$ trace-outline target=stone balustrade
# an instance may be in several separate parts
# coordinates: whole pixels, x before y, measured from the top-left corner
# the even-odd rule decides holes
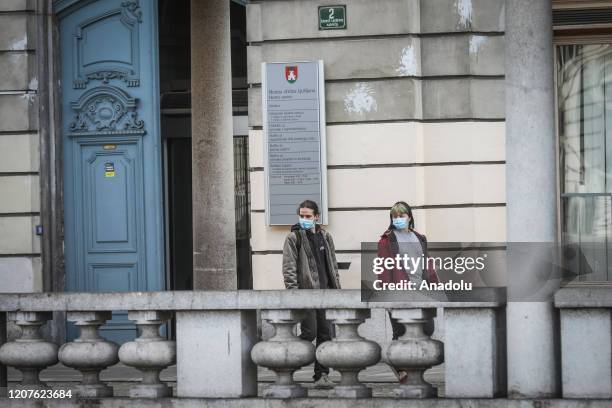
[[[51,312],[8,312],[8,321],[14,321],[21,330],[21,335],[13,341],[3,344],[0,348],[0,363],[4,365],[14,367],[22,372],[24,377],[18,389],[44,389],[48,387],[39,380],[40,371],[58,362],[80,371],[82,375],[82,380],[76,391],[80,397],[89,398],[113,397],[112,388],[100,381],[99,375],[102,370],[120,361],[126,365],[135,367],[143,372],[143,381],[130,389],[130,396],[155,398],[172,396],[171,388],[159,381],[159,371],[175,363],[176,357],[176,346],[174,342],[163,339],[159,333],[159,328],[170,316],[170,312],[142,311],[130,311],[128,317],[135,322],[141,331],[141,335],[134,341],[125,343],[120,347],[115,343],[106,340],[99,335],[98,328],[111,318],[111,311],[68,311],[67,320],[73,322],[80,330],[80,336],[73,341],[66,343],[59,348],[56,344],[43,340],[40,334],[40,327],[51,319]]]
[[[503,292],[489,290],[481,302],[437,302],[419,294],[400,302],[362,302],[360,290],[283,290],[278,291],[217,291],[122,293],[73,293],[0,295],[0,317],[5,312],[22,330],[21,337],[0,346],[0,364],[17,368],[23,373],[23,386],[42,386],[39,381],[39,371],[59,361],[82,372],[82,380],[77,390],[79,397],[106,399],[112,397],[112,388],[100,381],[100,372],[118,361],[142,371],[143,379],[130,388],[129,395],[135,400],[173,397],[172,389],[159,379],[160,370],[177,363],[177,388],[174,396],[189,398],[240,398],[257,396],[257,365],[268,368],[276,374],[276,381],[262,390],[261,397],[281,399],[307,397],[307,390],[293,380],[293,373],[316,359],[341,373],[341,380],[328,392],[331,399],[370,399],[373,391],[359,381],[359,372],[383,359],[397,369],[407,373],[407,382],[397,385],[396,398],[434,398],[438,396],[435,388],[423,379],[424,371],[445,361],[446,395],[467,398],[493,397],[499,395],[505,367],[500,363],[503,352],[496,344],[503,344],[503,325],[499,317],[504,305]],[[370,317],[372,309],[387,309],[406,329],[404,334],[383,350],[382,343],[362,337],[357,330]],[[324,309],[328,320],[335,326],[335,337],[316,348],[294,334],[305,309]],[[139,337],[120,346],[102,338],[98,330],[116,310],[128,310],[128,317],[139,327]],[[60,347],[41,338],[39,330],[50,318],[53,311],[66,312],[66,317],[80,329],[80,337]],[[424,332],[424,325],[431,324],[436,309],[444,309],[445,337],[459,335],[470,347],[462,347],[458,340],[450,339],[447,347]],[[274,334],[266,340],[257,339],[255,310],[261,310],[261,319],[274,327]],[[160,337],[159,326],[176,317],[176,342]],[[464,378],[484,378],[466,389],[462,388]],[[469,358],[475,358],[475,364],[466,363],[466,349]]]
[[[6,343],[0,347],[0,362],[5,365],[14,367],[21,371],[23,376],[20,388],[27,389],[45,388],[45,384],[42,383],[39,378],[40,371],[58,362],[58,346],[53,343],[45,341],[40,334],[40,327],[52,318],[52,314],[48,312],[32,311],[8,312],[8,320],[14,322],[20,328],[21,334],[16,340]]]

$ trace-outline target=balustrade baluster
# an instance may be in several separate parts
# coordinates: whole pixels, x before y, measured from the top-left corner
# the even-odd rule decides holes
[[[275,330],[274,335],[266,341],[258,342],[251,351],[252,360],[258,365],[266,367],[275,372],[276,376],[276,382],[264,390],[263,396],[267,398],[294,398],[307,396],[307,390],[293,381],[293,373],[300,368],[313,362],[315,357],[314,345],[310,342],[301,339],[293,334],[293,328],[303,316],[302,312],[291,310],[263,310],[260,317],[271,324]]]
[[[128,319],[135,321],[141,332],[140,336],[133,341],[123,344],[119,350],[119,358],[122,363],[136,368],[143,373],[143,379],[141,383],[130,388],[129,396],[135,398],[155,398],[172,396],[172,389],[160,380],[159,375],[162,370],[176,362],[176,343],[162,338],[159,333],[159,327],[171,317],[170,312],[152,311],[128,311]]]
[[[325,311],[327,319],[332,321],[336,328],[336,335],[334,339],[323,343],[317,348],[316,357],[321,364],[335,369],[341,373],[341,382],[330,391],[330,397],[345,398],[360,398],[371,397],[372,390],[359,382],[358,373],[367,367],[376,364],[381,358],[381,349],[378,344],[362,337],[358,334],[358,326],[370,317],[370,310],[364,309],[333,309]]]
[[[51,312],[8,312],[8,321],[14,321],[21,331],[20,337],[13,341],[3,344],[0,348],[0,361],[5,365],[14,367],[22,372],[23,377],[20,388],[36,389],[37,388],[44,388],[47,386],[39,380],[39,375],[42,370],[58,362],[58,346],[54,343],[45,341],[41,336],[40,331],[40,327],[53,318]]]
[[[386,352],[387,361],[399,371],[404,371],[408,374],[405,383],[395,389],[396,396],[406,398],[428,398],[437,396],[437,389],[423,379],[423,373],[428,369],[443,362],[443,344],[439,341],[430,338],[424,331],[424,325],[436,315],[436,309],[394,309],[391,313],[393,318],[397,319],[399,323],[404,325],[406,329],[405,334],[391,343]]]
[[[111,318],[111,312],[104,311],[102,312],[68,312],[67,320],[75,323],[80,330],[80,336],[73,341],[65,344],[59,350],[59,360],[66,366],[79,370],[83,376],[81,384],[77,387],[77,391],[80,396],[90,398],[112,397],[113,393],[112,388],[100,382],[100,372],[106,368],[115,364],[119,361],[118,352],[119,347],[116,343],[107,341],[99,335],[98,328]]]

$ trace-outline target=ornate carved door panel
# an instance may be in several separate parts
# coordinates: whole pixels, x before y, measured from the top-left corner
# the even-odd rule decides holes
[[[157,2],[150,0],[127,0],[79,1],[61,0],[54,4],[60,20],[61,76],[64,167],[65,244],[67,290],[83,292],[151,291],[164,289],[162,184],[159,121],[157,42]],[[118,313],[102,331],[105,337],[121,342],[135,335],[135,327],[128,322],[125,313]]]

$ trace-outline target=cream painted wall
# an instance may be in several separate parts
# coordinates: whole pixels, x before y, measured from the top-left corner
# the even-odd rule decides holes
[[[40,252],[40,240],[34,231],[39,222],[40,205],[39,156],[38,113],[36,67],[36,23],[38,16],[32,12],[34,3],[23,1],[0,2],[0,69],[0,249],[0,293],[9,292],[34,292],[42,290],[42,276]]]
[[[443,208],[437,209],[415,210],[416,229],[427,235],[429,242],[505,242],[505,207],[492,207]],[[341,271],[341,282],[345,288],[359,288],[360,272],[360,255],[352,252],[360,249],[362,242],[376,242],[389,224],[389,215],[387,210],[371,210],[367,211],[330,211],[330,224],[326,228],[334,237],[338,262],[351,262],[349,271]],[[264,213],[252,213],[251,222],[252,226],[253,274],[254,289],[270,289],[283,287],[281,267],[282,258],[281,253],[284,240],[289,228],[280,226],[266,227]]]
[[[427,163],[481,161],[503,161],[505,157],[505,122],[452,122],[436,123],[400,122],[398,123],[370,123],[326,126],[328,165],[359,165],[389,163]],[[249,130],[249,166],[258,168],[263,166],[263,130]]]
[[[440,242],[474,242],[499,242],[505,240],[505,223],[503,218],[505,213],[505,206],[491,207],[442,208],[424,210],[420,209],[412,211],[416,221],[415,229],[427,235],[429,240]],[[383,210],[349,211],[331,211],[329,215],[330,223],[325,228],[333,235],[335,244],[337,250],[359,250],[361,242],[377,241],[389,224],[389,210]],[[252,225],[252,237],[251,242],[252,250],[256,252],[265,251],[281,251],[285,236],[289,231],[289,226],[265,226],[265,218],[262,212],[252,213],[251,221]]]
[[[11,172],[37,172],[39,168],[39,138],[38,134],[6,134],[0,136],[0,173]]]
[[[38,292],[42,291],[42,270],[40,257],[10,257],[0,259],[0,293],[21,292]]]
[[[414,211],[417,230],[426,234],[430,241],[466,241],[497,242],[505,240],[505,146],[503,122],[455,122],[433,123],[405,122],[391,123],[336,125],[327,126],[328,178],[328,191],[330,212],[328,230],[333,234],[340,262],[351,262],[350,270],[340,272],[343,287],[359,288],[360,266],[360,254],[341,252],[359,250],[362,241],[376,241],[388,224],[388,207],[398,200],[404,200],[419,208]],[[266,227],[263,210],[265,209],[262,130],[250,130],[249,137],[252,224],[253,275],[254,287],[258,289],[283,288],[280,251],[289,227]],[[333,168],[346,165],[355,167]]]
[[[417,230],[427,235],[429,241],[498,242],[505,240],[505,146],[503,122],[475,122],[420,123],[412,122],[336,125],[327,126],[329,221],[327,228],[334,237],[339,262],[351,262],[350,269],[340,272],[342,285],[346,288],[359,288],[361,263],[358,251],[362,242],[377,240],[389,223],[388,208],[397,200],[404,200],[417,207],[414,212]],[[290,228],[283,226],[266,227],[264,213],[265,208],[262,130],[251,130],[249,134],[250,149],[251,215],[254,289],[284,288],[281,271],[283,241]],[[334,166],[350,166],[342,169]]]
[[[0,176],[0,191],[4,193],[1,201],[0,199],[0,213],[31,213],[40,211],[40,206],[39,179],[38,175],[15,175],[11,176]]]
[[[36,225],[40,222],[38,216],[29,216],[15,215],[17,216],[0,217],[0,255],[21,255],[25,254],[29,256],[40,253],[40,240],[34,233]],[[3,258],[0,258],[1,263]]]
[[[452,165],[425,167],[407,167],[348,169],[328,169],[328,199],[330,208],[373,207],[388,207],[400,199],[407,201],[413,206],[434,205],[441,205],[505,203],[504,182],[505,184],[504,164],[490,164],[488,165]],[[251,208],[256,211],[265,209],[264,182],[264,171],[251,172]]]

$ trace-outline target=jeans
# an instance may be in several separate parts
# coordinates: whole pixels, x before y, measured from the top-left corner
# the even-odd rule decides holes
[[[304,340],[311,342],[316,339],[316,347],[317,347],[324,342],[332,339],[332,333],[333,329],[331,323],[325,319],[325,310],[307,310],[305,318],[301,322],[301,333],[299,337]],[[313,380],[316,381],[324,374],[329,374],[329,368],[322,365],[316,360],[315,360]]]

